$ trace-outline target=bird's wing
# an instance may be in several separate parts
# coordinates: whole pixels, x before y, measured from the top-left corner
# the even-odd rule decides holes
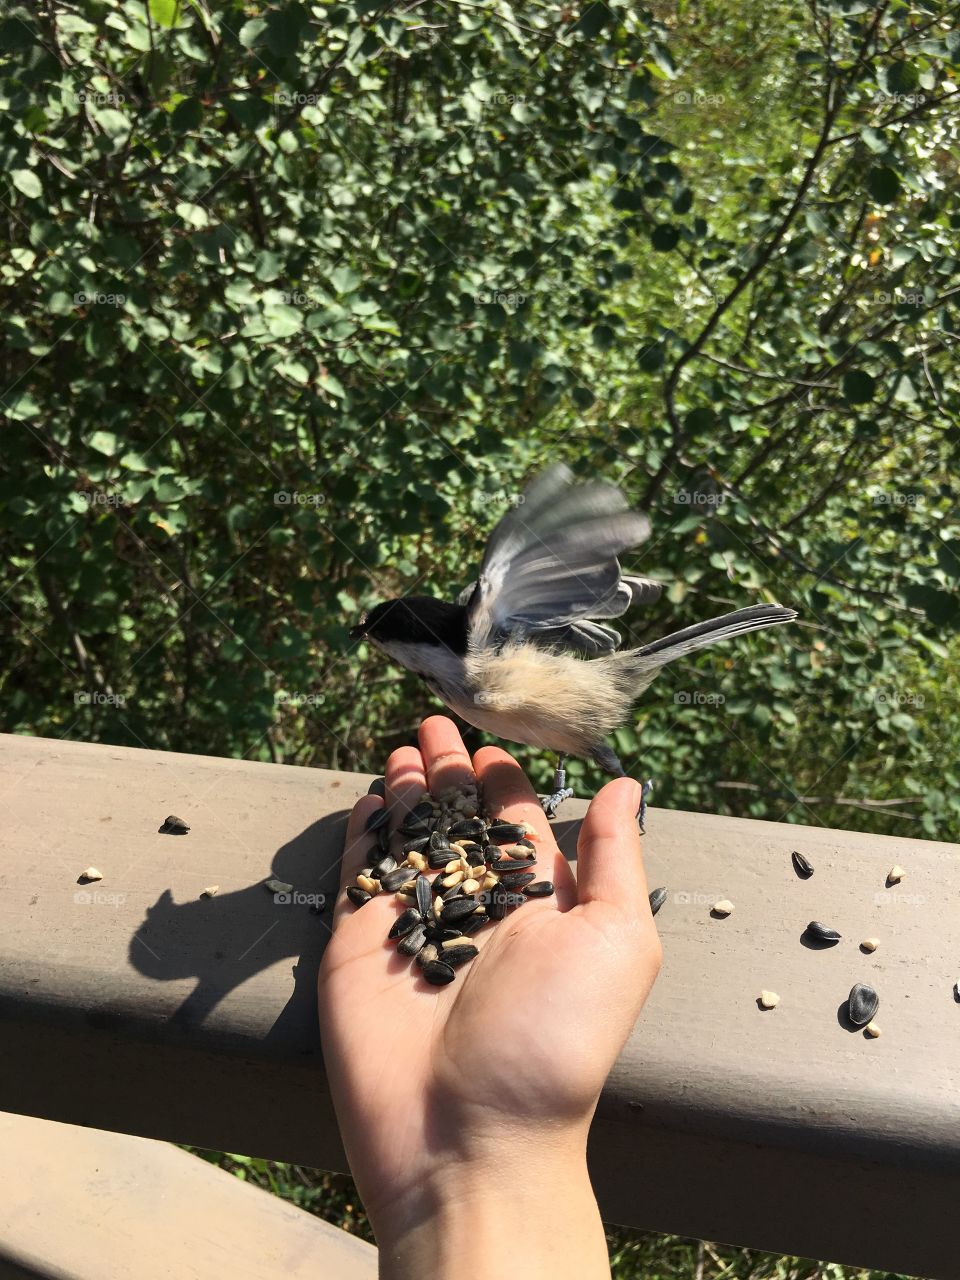
[[[463,592],[458,601],[467,607],[470,639],[480,646],[523,634],[538,642],[556,644],[590,655],[613,651],[621,641],[617,632],[588,619],[619,617],[631,604],[648,602],[660,596],[660,585],[648,579],[622,575],[617,554],[646,540],[651,529],[647,517],[631,511],[623,494],[613,485],[596,481],[578,484],[568,467],[558,463],[538,475],[524,491],[520,502],[499,520],[488,541],[478,580]]]

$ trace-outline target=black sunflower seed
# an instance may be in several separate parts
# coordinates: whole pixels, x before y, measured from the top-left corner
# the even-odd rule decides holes
[[[876,991],[868,985],[858,983],[853,986],[848,996],[848,1017],[855,1027],[863,1027],[872,1020],[879,1008],[879,997]]]
[[[487,922],[490,917],[483,914],[475,914],[462,921],[459,925],[460,932],[464,935],[471,935],[483,927]]]
[[[486,824],[482,818],[476,817],[459,820],[453,823],[448,829],[447,833],[449,837],[457,838],[461,836],[474,837],[482,837],[486,832]]]
[[[423,852],[429,844],[429,836],[424,835],[405,841],[401,848],[404,855],[414,852]]]
[[[555,891],[553,883],[548,880],[529,883],[523,889],[526,896],[531,897],[544,897],[551,896]]]
[[[433,985],[445,985],[456,979],[454,969],[448,964],[440,960],[434,960],[423,965],[422,972],[424,979]]]
[[[388,938],[393,939],[404,936],[419,927],[423,926],[423,919],[419,911],[411,907],[404,910],[397,918],[388,933]]]
[[[520,889],[529,884],[536,879],[536,873],[532,871],[528,872],[504,874],[500,876],[500,883],[502,887],[508,890],[515,890]]]
[[[375,831],[388,824],[390,815],[386,806],[372,811],[368,816],[365,826],[367,831]]]
[[[391,839],[391,834],[388,826],[384,826],[379,828],[376,832],[377,847],[382,854],[388,853],[390,849]]]
[[[496,889],[490,894],[487,906],[487,913],[490,919],[494,921],[499,921],[503,919],[506,912],[507,900],[507,893]]]
[[[449,838],[439,829],[431,833],[428,846],[428,851],[441,851],[450,849]]]
[[[664,904],[668,896],[668,890],[664,887],[659,887],[650,892],[649,897],[649,901],[651,912],[655,916]]]
[[[474,897],[464,897],[455,899],[446,903],[441,911],[440,920],[443,925],[453,925],[475,912],[480,904]]]
[[[383,890],[391,893],[395,892],[412,877],[412,870],[408,867],[398,867],[390,871],[380,877],[380,882]]]
[[[456,885],[442,892],[441,896],[442,902],[447,902],[459,897],[463,896],[460,885]],[[439,879],[434,883],[439,883]]]
[[[483,850],[478,846],[474,846],[466,851],[466,860],[471,867],[478,868],[485,866],[486,860]]]
[[[403,937],[398,944],[398,951],[407,956],[416,956],[426,942],[426,933],[422,924],[417,926]]]
[[[440,954],[442,963],[446,963],[452,968],[458,967],[478,955],[478,948],[466,942],[461,946],[443,948]]]
[[[348,898],[355,906],[359,907],[363,905],[371,899],[372,896],[358,886],[354,885],[348,887],[346,891]]]
[[[188,833],[190,829],[189,825],[181,818],[174,815],[167,815],[157,833],[174,834],[180,835]]]
[[[791,854],[793,865],[798,875],[804,878],[809,878],[814,873],[814,867],[806,857],[795,849]]]
[[[425,918],[431,910],[432,900],[432,888],[430,882],[425,875],[421,874],[417,878],[415,882],[415,891],[417,906],[420,911]]]
[[[452,860],[455,852],[448,848],[448,849],[431,852],[428,856],[428,865],[433,870],[441,870],[445,868],[448,862]]]
[[[490,869],[499,875],[505,873],[523,872],[536,865],[536,859],[525,859],[521,860],[511,859],[498,859],[490,864]]]
[[[491,842],[499,844],[514,843],[518,842],[525,837],[525,828],[521,825],[503,822],[494,822],[488,829],[488,835]]]
[[[397,829],[400,834],[409,837],[418,837],[430,834],[430,826],[428,821],[415,818],[411,815],[408,815]]]
[[[428,941],[425,946],[421,948],[416,957],[416,962],[421,968],[428,963],[436,960],[438,955],[438,949],[436,945]]]
[[[371,877],[375,879],[382,879],[382,877],[397,868],[397,862],[395,858],[388,854],[373,866],[370,873]]]
[[[811,921],[806,928],[806,933],[816,940],[828,943],[837,943],[841,938],[842,934],[818,921]]]

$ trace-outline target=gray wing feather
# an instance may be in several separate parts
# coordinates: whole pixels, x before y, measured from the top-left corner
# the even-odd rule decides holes
[[[539,641],[561,644],[591,654],[613,651],[621,639],[616,631],[585,620],[620,616],[632,603],[644,603],[659,596],[659,585],[648,579],[622,576],[617,555],[647,539],[650,529],[648,518],[631,510],[623,494],[612,485],[597,481],[577,484],[569,467],[555,464],[536,477],[524,491],[522,502],[502,517],[489,538],[478,581],[466,589],[458,600],[470,608],[470,629],[476,643],[485,644],[507,635],[529,633]]]

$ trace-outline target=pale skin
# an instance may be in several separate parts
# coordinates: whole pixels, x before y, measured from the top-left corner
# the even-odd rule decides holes
[[[427,787],[435,794],[466,779],[479,778],[487,813],[536,826],[537,877],[554,881],[556,895],[532,900],[473,936],[480,953],[445,987],[432,987],[385,936],[401,907],[386,893],[356,909],[342,893],[367,861],[372,841],[363,824],[385,802],[375,794],[360,799],[349,820],[333,936],[325,950],[319,977],[319,1006],[324,1059],[349,1163],[379,1244],[381,1280],[422,1280],[423,1275],[470,1276],[472,1280],[498,1280],[514,1274],[530,1280],[597,1280],[609,1277],[605,1236],[585,1164],[586,1139],[599,1094],[659,971],[661,951],[650,909],[635,815],[640,803],[640,784],[627,777],[609,782],[594,798],[581,828],[576,879],[557,847],[533,789],[518,765],[500,747],[483,748],[471,759],[452,721],[435,715],[420,726],[420,749],[402,748],[389,757],[384,781],[393,830]]]

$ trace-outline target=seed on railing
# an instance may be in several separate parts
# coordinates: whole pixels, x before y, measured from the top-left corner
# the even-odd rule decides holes
[[[290,883],[284,882],[278,879],[269,879],[263,883],[265,888],[271,893],[278,894],[287,895],[291,893],[294,886]]]
[[[806,857],[798,851],[794,850],[791,855],[794,867],[798,875],[804,878],[809,878],[814,872],[814,867]]]
[[[79,874],[78,881],[89,882],[102,881],[103,875],[97,868],[90,866]]]
[[[904,869],[898,865],[894,865],[887,874],[887,882],[888,886],[900,882],[906,873]]]
[[[201,891],[200,896],[202,897],[211,898],[217,894],[220,887],[217,883],[206,887]]]
[[[734,905],[729,899],[723,899],[714,903],[711,909],[712,913],[718,916],[723,917],[729,916],[735,909]]]
[[[863,1027],[872,1020],[879,1006],[879,998],[877,992],[869,985],[858,983],[851,989],[848,999],[848,1016],[855,1027]]]
[[[869,953],[874,952],[880,944],[880,938],[871,937],[863,940],[860,944],[861,949]]]
[[[761,990],[759,998],[759,1003],[762,1008],[768,1010],[777,1006],[780,1002],[781,997],[777,993],[766,990]]]
[[[807,926],[805,932],[812,939],[824,943],[833,944],[841,940],[842,935],[835,930],[818,921],[811,921]]]
[[[652,915],[656,915],[668,898],[668,890],[664,887],[659,887],[650,892],[649,897],[649,903]]]
[[[878,1038],[881,1034],[881,1030],[878,1025],[871,1021],[864,1027],[864,1031],[867,1036],[871,1038]]]
[[[181,818],[174,815],[168,815],[161,826],[158,830],[160,833],[181,835],[189,832],[190,828],[188,824]]]

